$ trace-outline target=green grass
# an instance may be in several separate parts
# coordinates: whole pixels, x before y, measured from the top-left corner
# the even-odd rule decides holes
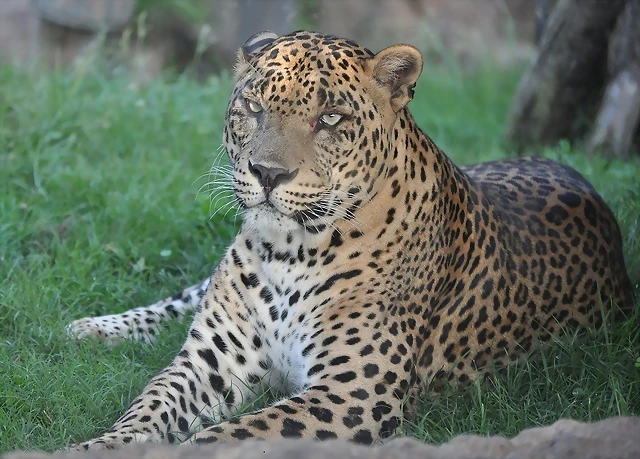
[[[162,338],[150,347],[129,342],[111,348],[96,342],[77,342],[66,339],[63,330],[68,321],[85,316],[117,312],[156,301],[209,275],[238,225],[232,217],[208,219],[208,203],[196,197],[220,144],[224,110],[231,86],[229,78],[213,79],[201,85],[185,78],[155,82],[139,90],[120,77],[107,80],[89,72],[80,76],[42,75],[5,68],[0,70],[0,399],[0,452],[21,448],[54,449],[89,438],[106,430],[151,376],[170,361],[183,340],[187,324],[172,324]],[[541,359],[513,370],[498,381],[425,401],[418,418],[402,427],[409,433],[427,441],[442,442],[459,433],[513,434],[521,428],[552,422],[563,416],[588,421],[618,414],[640,414],[640,370],[635,364],[640,354],[640,327],[637,319],[595,334],[578,343],[561,342]],[[468,75],[452,69],[426,67],[412,107],[419,124],[460,164],[509,156],[500,140],[508,106],[519,76],[518,71],[497,71],[488,66]],[[640,161],[625,163],[587,158],[565,146],[543,152],[577,168],[590,179],[617,213],[623,231],[628,269],[635,284],[640,280]]]

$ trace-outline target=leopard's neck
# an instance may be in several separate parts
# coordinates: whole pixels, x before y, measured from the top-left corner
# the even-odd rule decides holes
[[[378,243],[390,243],[396,238],[397,233],[407,233],[407,225],[423,232],[433,232],[444,226],[448,226],[460,222],[460,213],[466,206],[466,202],[473,185],[469,177],[451,161],[449,157],[419,128],[408,109],[404,109],[399,115],[394,128],[399,134],[397,140],[392,141],[390,149],[395,159],[391,166],[387,168],[383,187],[376,193],[375,197],[356,212],[357,218],[365,223],[363,230],[368,235],[374,236]],[[349,222],[342,222],[340,226],[343,232],[354,225]]]

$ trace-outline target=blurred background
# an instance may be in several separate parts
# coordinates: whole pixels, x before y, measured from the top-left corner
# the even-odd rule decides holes
[[[182,71],[188,68],[201,77],[229,68],[234,63],[236,49],[255,31],[270,30],[280,34],[299,29],[310,29],[351,38],[375,51],[392,43],[409,42],[435,58],[445,51],[465,65],[472,64],[489,53],[497,62],[507,64],[530,56],[534,48],[537,1],[530,0],[1,0],[0,5],[0,63],[25,63],[38,56],[50,65],[65,67],[72,65],[85,53],[99,45],[112,50],[112,58],[133,67],[135,78],[146,80],[169,68]],[[134,49],[136,58],[135,64],[127,52]]]
[[[135,83],[146,84],[159,76],[186,75],[202,81],[213,75],[231,71],[237,50],[255,31],[269,30],[282,34],[303,28],[350,38],[374,51],[402,41],[417,46],[425,55],[426,70],[444,62],[464,71],[481,65],[525,69],[513,99],[503,136],[519,150],[535,145],[555,146],[560,140],[584,142],[587,151],[603,151],[625,159],[635,155],[640,145],[640,37],[640,0],[230,0],[0,0],[0,65],[22,66],[35,62],[59,70],[92,68],[105,75],[123,74]]]

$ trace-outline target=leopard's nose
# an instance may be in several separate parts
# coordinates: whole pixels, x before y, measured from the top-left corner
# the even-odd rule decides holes
[[[250,173],[253,175],[259,180],[267,196],[270,194],[273,189],[282,184],[287,183],[294,179],[298,173],[298,169],[291,171],[283,168],[266,166],[261,164],[255,164],[249,161],[248,165]]]

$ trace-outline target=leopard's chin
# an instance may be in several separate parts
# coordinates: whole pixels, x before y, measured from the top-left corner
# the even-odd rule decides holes
[[[289,213],[285,213],[272,204],[266,201],[245,209],[244,221],[252,231],[262,233],[266,236],[274,236],[274,231],[277,235],[284,232],[291,233],[298,233],[313,236],[317,235],[328,229],[330,225],[326,218],[313,218],[301,211],[296,211]]]
[[[282,209],[278,206],[270,201],[265,200],[248,208],[245,210],[252,212],[256,214],[261,214],[267,217],[272,217],[278,219],[292,219],[294,212],[287,211],[286,209]]]
[[[244,221],[249,227],[253,231],[260,233],[268,234],[284,232],[297,231],[301,231],[302,227],[293,219],[282,212],[270,203],[266,201],[251,207],[245,208]]]

